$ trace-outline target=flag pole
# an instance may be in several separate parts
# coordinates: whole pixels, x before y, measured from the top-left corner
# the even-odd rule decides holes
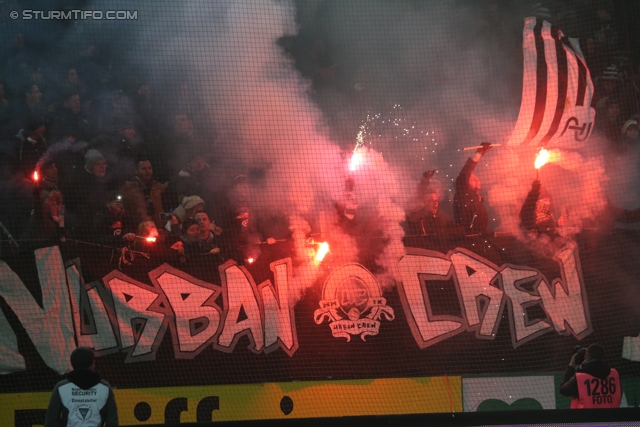
[[[477,149],[483,148],[483,146],[482,145],[478,145],[476,146],[465,147],[464,146],[463,151],[467,151]],[[497,147],[502,146],[505,144],[491,144],[491,147]]]

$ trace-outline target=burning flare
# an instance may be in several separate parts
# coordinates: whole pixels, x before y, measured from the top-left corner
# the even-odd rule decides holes
[[[550,157],[549,153],[546,149],[542,148],[539,152],[536,157],[535,164],[535,169],[539,169],[549,161],[549,157]]]
[[[316,264],[319,264],[324,259],[326,255],[329,251],[329,246],[327,242],[321,242],[323,243],[319,243],[319,247],[314,259],[315,259]]]
[[[353,151],[353,154],[350,161],[349,170],[353,172],[358,168],[358,166],[362,164],[364,159],[364,153],[359,150],[365,145],[364,136],[366,125],[362,124],[356,137],[356,145]]]
[[[254,258],[248,258],[247,261],[250,265],[251,264],[255,261]]]
[[[360,148],[356,147],[351,158],[350,164],[349,166],[349,170],[353,172],[354,171],[363,163],[364,155],[359,149]]]
[[[156,242],[156,238],[154,237],[147,237],[145,240],[148,242],[154,243]]]
[[[34,182],[38,182],[40,178],[37,170],[33,172],[33,178]]]

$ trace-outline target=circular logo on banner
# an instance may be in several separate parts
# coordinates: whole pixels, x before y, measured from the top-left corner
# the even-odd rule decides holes
[[[321,324],[324,320],[328,320],[333,336],[345,338],[350,341],[352,335],[359,335],[364,342],[366,337],[379,334],[380,320],[381,316],[390,321],[394,319],[394,310],[386,305],[386,299],[382,297],[380,287],[371,272],[361,265],[353,263],[344,265],[332,272],[324,283],[320,308],[314,312],[314,319],[317,324]]]

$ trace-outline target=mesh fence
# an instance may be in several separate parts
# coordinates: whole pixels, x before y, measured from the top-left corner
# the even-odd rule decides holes
[[[497,410],[567,408],[580,389],[596,405],[638,406],[640,364],[639,308],[640,206],[638,179],[640,83],[640,3],[631,0],[517,1],[387,1],[121,2],[115,1],[35,2],[28,10],[20,1],[1,2],[0,183],[0,308],[0,418],[5,425],[43,424],[52,388],[70,371],[70,353],[80,345],[94,350],[96,371],[113,386],[122,424]],[[566,384],[565,369],[576,351],[597,343],[604,349],[604,362],[594,346],[582,368],[587,382]]]

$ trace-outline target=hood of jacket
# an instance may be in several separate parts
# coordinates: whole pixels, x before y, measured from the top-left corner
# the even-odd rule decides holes
[[[100,383],[101,379],[100,375],[96,372],[90,369],[75,369],[67,375],[67,379],[82,389],[85,390],[89,389]]]

